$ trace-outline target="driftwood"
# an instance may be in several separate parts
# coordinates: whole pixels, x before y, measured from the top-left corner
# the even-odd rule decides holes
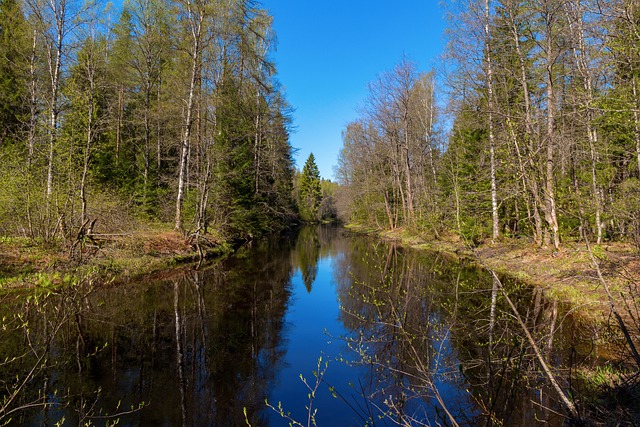
[[[90,233],[92,234],[87,233],[87,237],[92,239],[95,240],[118,240],[115,238],[128,236],[131,234],[123,233],[114,233],[110,234],[102,233]]]
[[[69,256],[72,258],[77,247],[80,246],[80,252],[79,250],[80,259],[82,259],[82,248],[86,243],[87,238],[91,240],[95,245],[95,243],[88,235],[88,231],[92,230],[96,223],[97,219],[94,219],[90,224],[90,220],[88,217],[79,228],[76,234],[76,238],[71,246]]]
[[[640,370],[640,354],[637,349],[625,322],[619,313],[616,307],[615,302],[608,283],[605,279],[600,268],[600,265],[596,259],[587,237],[583,230],[585,243],[592,263],[597,273],[598,279],[604,290],[607,296],[610,309],[616,320],[625,338],[626,343],[637,366]]]

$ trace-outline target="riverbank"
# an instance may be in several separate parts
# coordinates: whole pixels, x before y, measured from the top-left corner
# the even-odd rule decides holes
[[[448,254],[455,257],[468,259],[482,267],[491,269],[505,277],[513,278],[543,289],[548,297],[568,304],[580,313],[582,317],[599,322],[611,314],[608,297],[599,278],[587,246],[582,242],[564,242],[558,252],[551,248],[540,248],[532,242],[522,239],[502,239],[497,243],[486,242],[476,247],[471,247],[456,236],[446,236],[439,240],[429,239],[403,230],[385,231],[366,229],[356,226],[348,226],[350,230],[361,233],[372,234],[386,240],[398,241],[403,245],[419,249]],[[631,317],[629,306],[635,311],[640,283],[640,252],[631,245],[617,242],[609,242],[599,245],[591,244],[591,249],[606,282],[614,298],[615,305],[624,316]]]
[[[69,275],[79,278],[92,274],[103,281],[125,281],[133,277],[158,271],[175,265],[198,261],[200,254],[197,246],[180,233],[167,228],[158,227],[115,236],[106,241],[87,243],[71,251],[69,243],[59,242],[48,243],[19,238],[0,238],[0,289],[33,287],[42,282],[56,282]],[[558,251],[548,248],[541,248],[523,239],[503,239],[496,243],[486,242],[474,249],[455,236],[444,237],[439,240],[429,239],[403,230],[385,231],[366,229],[352,225],[347,228],[353,232],[375,235],[383,239],[395,241],[414,248],[448,254],[455,257],[468,259],[482,267],[489,268],[506,277],[513,278],[544,289],[547,296],[569,304],[589,319],[602,319],[610,314],[609,302],[586,245],[579,242],[565,242]],[[591,249],[622,314],[629,314],[625,302],[634,306],[640,279],[640,252],[629,244],[608,242],[601,245],[592,245]],[[202,255],[209,258],[233,252],[233,245],[221,238],[210,237],[199,249]]]
[[[0,289],[28,288],[36,286],[61,284],[69,280],[78,280],[91,276],[98,282],[125,281],[138,276],[162,270],[168,267],[198,261],[201,257],[210,258],[224,255],[233,252],[233,245],[227,241],[211,236],[199,247],[177,231],[159,227],[116,235],[112,235],[107,239],[96,242],[83,242],[75,246],[61,241],[45,242],[24,238],[0,237]]]

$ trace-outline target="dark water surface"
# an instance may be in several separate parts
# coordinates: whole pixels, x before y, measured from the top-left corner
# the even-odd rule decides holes
[[[303,425],[309,425],[309,405],[319,426],[397,425],[451,425],[452,418],[461,425],[562,425],[564,411],[541,373],[531,348],[491,276],[458,262],[361,237],[345,236],[343,230],[333,227],[306,227],[296,235],[243,248],[235,256],[199,269],[183,268],[124,284],[5,298],[2,316],[12,316],[11,310],[24,310],[30,326],[9,328],[0,345],[5,357],[28,354],[18,362],[1,364],[4,393],[34,366],[40,366],[12,406],[43,405],[15,413],[9,425],[105,425],[117,420],[124,426],[199,426],[285,426],[290,421],[265,404],[265,400]],[[592,364],[596,358],[589,339],[593,331],[579,329],[559,305],[547,302],[538,291],[514,283],[504,284],[564,388],[571,386],[565,378],[569,368]]]

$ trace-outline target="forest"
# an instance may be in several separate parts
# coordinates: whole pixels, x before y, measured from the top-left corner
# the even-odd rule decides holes
[[[276,42],[270,14],[255,0],[212,1],[192,0],[130,0],[117,13],[111,4],[73,0],[5,0],[0,3],[0,235],[71,242],[81,229],[117,233],[157,223],[192,236],[220,233],[228,238],[248,238],[277,232],[297,222],[341,217],[343,221],[383,229],[404,229],[438,239],[454,235],[474,244],[503,237],[520,237],[557,249],[563,240],[626,241],[640,244],[640,5],[631,0],[469,0],[444,2],[447,23],[445,53],[434,70],[423,73],[408,57],[370,83],[358,119],[346,125],[335,174],[339,185],[321,179],[312,154],[301,172],[296,170],[291,142],[293,112],[280,85],[272,55]]]
[[[188,415],[259,426],[267,408],[289,421],[283,407],[263,400],[280,378],[290,342],[310,347],[314,339],[305,327],[316,322],[308,307],[334,315],[354,336],[335,335],[361,358],[344,365],[363,366],[398,390],[398,406],[384,394],[385,414],[422,416],[405,402],[435,402],[441,378],[453,379],[478,412],[463,414],[469,425],[484,416],[488,425],[501,424],[515,413],[543,423],[534,404],[566,423],[593,419],[606,423],[638,419],[638,286],[640,231],[640,4],[637,0],[444,0],[446,49],[433,70],[423,71],[407,56],[370,83],[357,118],[345,126],[333,181],[321,178],[313,153],[298,171],[291,139],[296,120],[277,74],[273,18],[259,0],[127,0],[117,7],[103,0],[0,0],[0,308],[2,312],[0,425],[14,420],[59,422],[47,415],[65,409],[82,424],[116,425],[121,417],[142,417],[147,403],[172,413],[161,417],[186,426]],[[266,239],[299,224],[337,220],[368,230],[388,230],[435,243],[433,254],[323,226]],[[217,259],[202,270],[202,246],[239,249],[237,256]],[[295,374],[309,390],[308,425],[312,425],[312,403],[323,376],[320,357],[310,387],[302,373]],[[326,286],[332,308],[310,299],[304,309],[293,305]],[[448,425],[459,425],[439,397],[435,412]],[[103,407],[97,377],[110,377]],[[145,404],[140,391],[161,385]],[[121,409],[119,393],[137,399]],[[300,325],[302,339],[293,339],[289,332]]]
[[[464,0],[444,2],[447,16],[446,52],[434,71],[423,72],[407,57],[371,83],[357,120],[347,124],[336,173],[343,190],[338,203],[343,214],[351,220],[371,227],[409,230],[438,238],[453,234],[472,244],[504,237],[520,237],[557,250],[563,240],[622,241],[640,246],[640,3],[632,0]]]
[[[294,150],[290,144],[291,111],[279,83],[271,56],[275,42],[271,16],[254,0],[213,1],[195,0],[128,0],[117,14],[107,2],[71,0],[2,0],[0,8],[0,235],[72,242],[79,230],[119,233],[157,223],[197,237],[213,231],[231,239],[268,234],[289,226],[299,217],[294,197]]]

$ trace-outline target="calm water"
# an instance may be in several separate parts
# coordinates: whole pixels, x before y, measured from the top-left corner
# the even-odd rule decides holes
[[[5,356],[24,355],[0,366],[4,382],[0,391],[5,393],[34,366],[39,367],[11,407],[46,404],[14,413],[11,425],[105,424],[118,420],[120,425],[185,426],[273,426],[288,425],[288,420],[264,403],[282,407],[284,414],[307,426],[310,405],[318,426],[394,425],[398,422],[449,425],[452,418],[462,425],[510,425],[563,424],[562,407],[546,385],[530,347],[489,275],[433,254],[413,251],[361,237],[345,236],[339,227],[307,227],[297,235],[252,246],[223,261],[199,269],[183,268],[128,283],[96,288],[86,286],[47,294],[4,297],[2,311],[7,320],[20,309],[29,325],[9,322],[0,347]],[[581,331],[557,304],[546,303],[540,292],[509,283],[508,291],[564,386],[566,368],[592,364],[596,358],[587,338],[593,331]]]

